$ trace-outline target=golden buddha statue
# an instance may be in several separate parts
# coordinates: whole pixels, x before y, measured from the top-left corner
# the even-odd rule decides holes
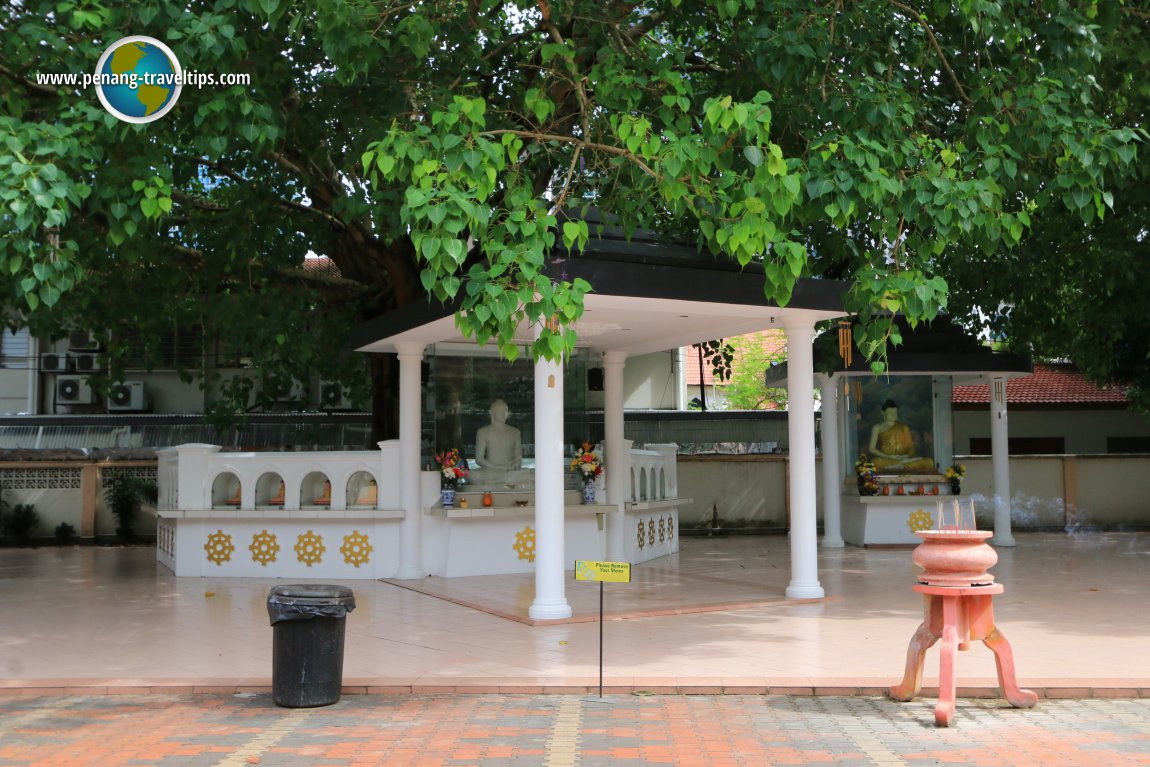
[[[868,451],[878,473],[901,474],[934,473],[936,469],[933,459],[916,454],[916,447],[914,437],[909,426],[898,420],[898,406],[893,400],[886,400],[882,406],[883,419],[872,427]]]
[[[378,487],[375,478],[370,478],[367,484],[361,487],[358,493],[356,501],[356,506],[366,506],[375,507],[378,501]]]

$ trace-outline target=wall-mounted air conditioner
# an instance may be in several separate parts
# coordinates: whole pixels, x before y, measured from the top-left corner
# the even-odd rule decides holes
[[[78,331],[70,334],[69,338],[68,349],[74,351],[99,350],[99,343],[91,334],[86,331]]]
[[[99,354],[88,352],[81,352],[69,355],[72,368],[76,373],[92,373],[99,372],[102,368],[102,362]]]
[[[319,383],[319,407],[322,409],[349,409],[351,405],[348,395],[348,389],[344,384],[334,381],[327,381],[321,380]]]
[[[273,389],[273,399],[279,402],[296,402],[304,400],[304,383],[297,379],[293,379],[289,382],[281,384]]]
[[[149,404],[146,384],[142,381],[125,381],[113,385],[109,391],[106,404],[108,412],[139,412],[148,409]]]
[[[52,352],[54,353],[45,353],[41,355],[41,371],[47,373],[62,373],[71,371],[71,360],[68,354]]]
[[[94,403],[94,395],[87,378],[82,376],[59,376],[56,380],[56,404],[63,405],[85,405]]]

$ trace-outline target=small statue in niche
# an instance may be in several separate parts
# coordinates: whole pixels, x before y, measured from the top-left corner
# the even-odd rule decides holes
[[[879,473],[901,474],[930,473],[935,471],[934,460],[917,454],[913,433],[908,425],[898,420],[898,406],[894,401],[887,399],[882,406],[883,419],[872,427],[868,451],[876,468]]]
[[[378,487],[375,478],[369,478],[366,484],[359,489],[356,501],[356,505],[363,506],[370,506],[374,507],[378,501]]]

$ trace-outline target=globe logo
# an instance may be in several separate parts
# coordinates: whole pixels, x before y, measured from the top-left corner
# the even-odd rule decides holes
[[[175,106],[182,89],[182,69],[175,55],[164,43],[148,36],[130,36],[119,39],[105,50],[98,62],[94,80],[98,98],[107,111],[122,121],[138,124],[145,124],[161,118]]]

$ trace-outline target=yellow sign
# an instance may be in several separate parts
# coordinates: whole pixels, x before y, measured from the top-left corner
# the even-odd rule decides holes
[[[575,579],[586,581],[617,582],[631,582],[630,563],[624,562],[610,562],[575,560]]]

